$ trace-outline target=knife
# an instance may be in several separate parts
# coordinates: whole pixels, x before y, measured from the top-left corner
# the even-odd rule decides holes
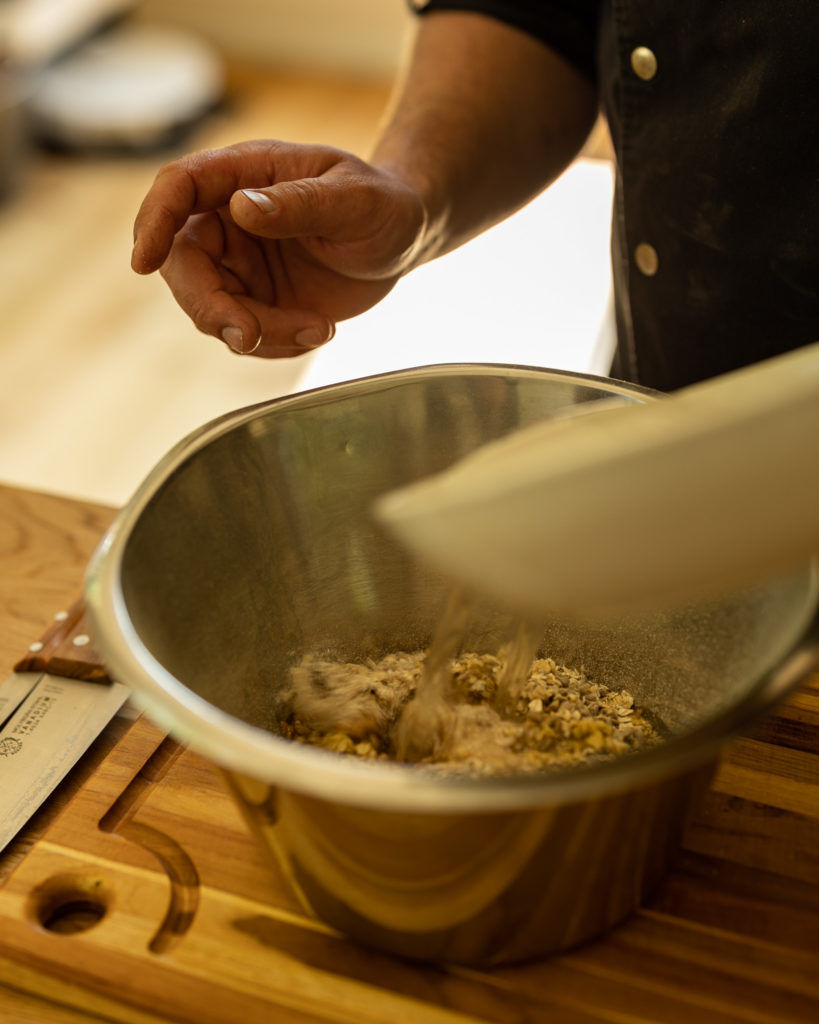
[[[95,652],[86,625],[82,605],[80,601],[67,611],[59,612],[44,637],[31,645],[26,656],[15,665],[14,671],[0,686],[0,852],[4,849],[67,774],[120,709],[130,694],[127,687],[110,679]]]

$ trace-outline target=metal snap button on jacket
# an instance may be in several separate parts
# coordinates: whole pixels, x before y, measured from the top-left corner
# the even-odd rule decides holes
[[[646,276],[652,276],[657,273],[659,265],[659,260],[657,252],[653,246],[647,243],[641,243],[636,246],[634,253],[635,261],[639,270]]]
[[[630,59],[631,66],[635,74],[640,78],[646,81],[651,80],[656,74],[658,65],[656,56],[652,50],[644,46],[638,46],[632,51]]]

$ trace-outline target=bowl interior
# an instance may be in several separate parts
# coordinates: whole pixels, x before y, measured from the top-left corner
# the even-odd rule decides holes
[[[238,412],[205,428],[164,460],[132,501],[103,560],[115,560],[115,589],[138,644],[173,678],[214,707],[255,726],[276,731],[279,691],[288,681],[288,668],[306,652],[329,652],[346,659],[426,646],[450,585],[437,574],[415,561],[377,526],[371,514],[372,500],[387,490],[443,468],[477,446],[573,404],[618,395],[626,402],[651,398],[645,390],[587,377],[517,367],[431,367],[329,388]],[[625,686],[675,734],[684,733],[746,699],[764,676],[788,653],[812,619],[816,602],[815,581],[808,569],[709,604],[589,627],[567,622],[544,622],[542,653],[568,665],[584,665],[591,676],[609,685]],[[493,652],[506,637],[511,620],[501,610],[477,606],[467,646]],[[117,644],[103,634],[103,653]]]

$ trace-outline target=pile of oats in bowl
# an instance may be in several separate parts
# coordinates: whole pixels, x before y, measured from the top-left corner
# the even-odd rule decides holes
[[[534,658],[527,677],[510,691],[504,667],[506,659],[492,654],[465,653],[450,661],[441,700],[424,700],[424,651],[391,653],[380,659],[348,664],[309,656],[292,670],[292,685],[286,696],[287,713],[282,730],[284,736],[341,753],[363,757],[413,761],[454,773],[485,775],[543,771],[611,759],[657,743],[661,734],[626,689],[614,690],[589,678],[582,669],[562,667],[549,658]],[[408,743],[401,726],[413,718],[413,736]],[[413,700],[420,688],[423,699]]]

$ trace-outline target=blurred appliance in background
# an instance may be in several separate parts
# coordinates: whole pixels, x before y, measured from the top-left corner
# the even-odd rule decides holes
[[[9,63],[0,47],[0,202],[13,193],[17,186],[26,154],[26,131],[23,111],[25,100],[24,84]]]
[[[75,47],[106,24],[110,23],[136,7],[136,0],[0,0],[0,9],[3,21],[2,34],[8,56],[16,66],[30,71],[49,64]]]
[[[191,32],[135,22],[130,16],[139,5],[133,0],[0,0],[0,9],[5,9],[6,53],[27,91],[26,113],[29,133],[36,141],[72,151],[149,150],[177,141],[183,133],[217,105],[224,93],[224,67],[219,53]]]
[[[43,71],[31,100],[32,126],[38,140],[70,150],[152,149],[174,143],[218,103],[224,92],[224,74],[221,59],[207,43],[182,30],[125,22],[94,36],[84,45]]]

